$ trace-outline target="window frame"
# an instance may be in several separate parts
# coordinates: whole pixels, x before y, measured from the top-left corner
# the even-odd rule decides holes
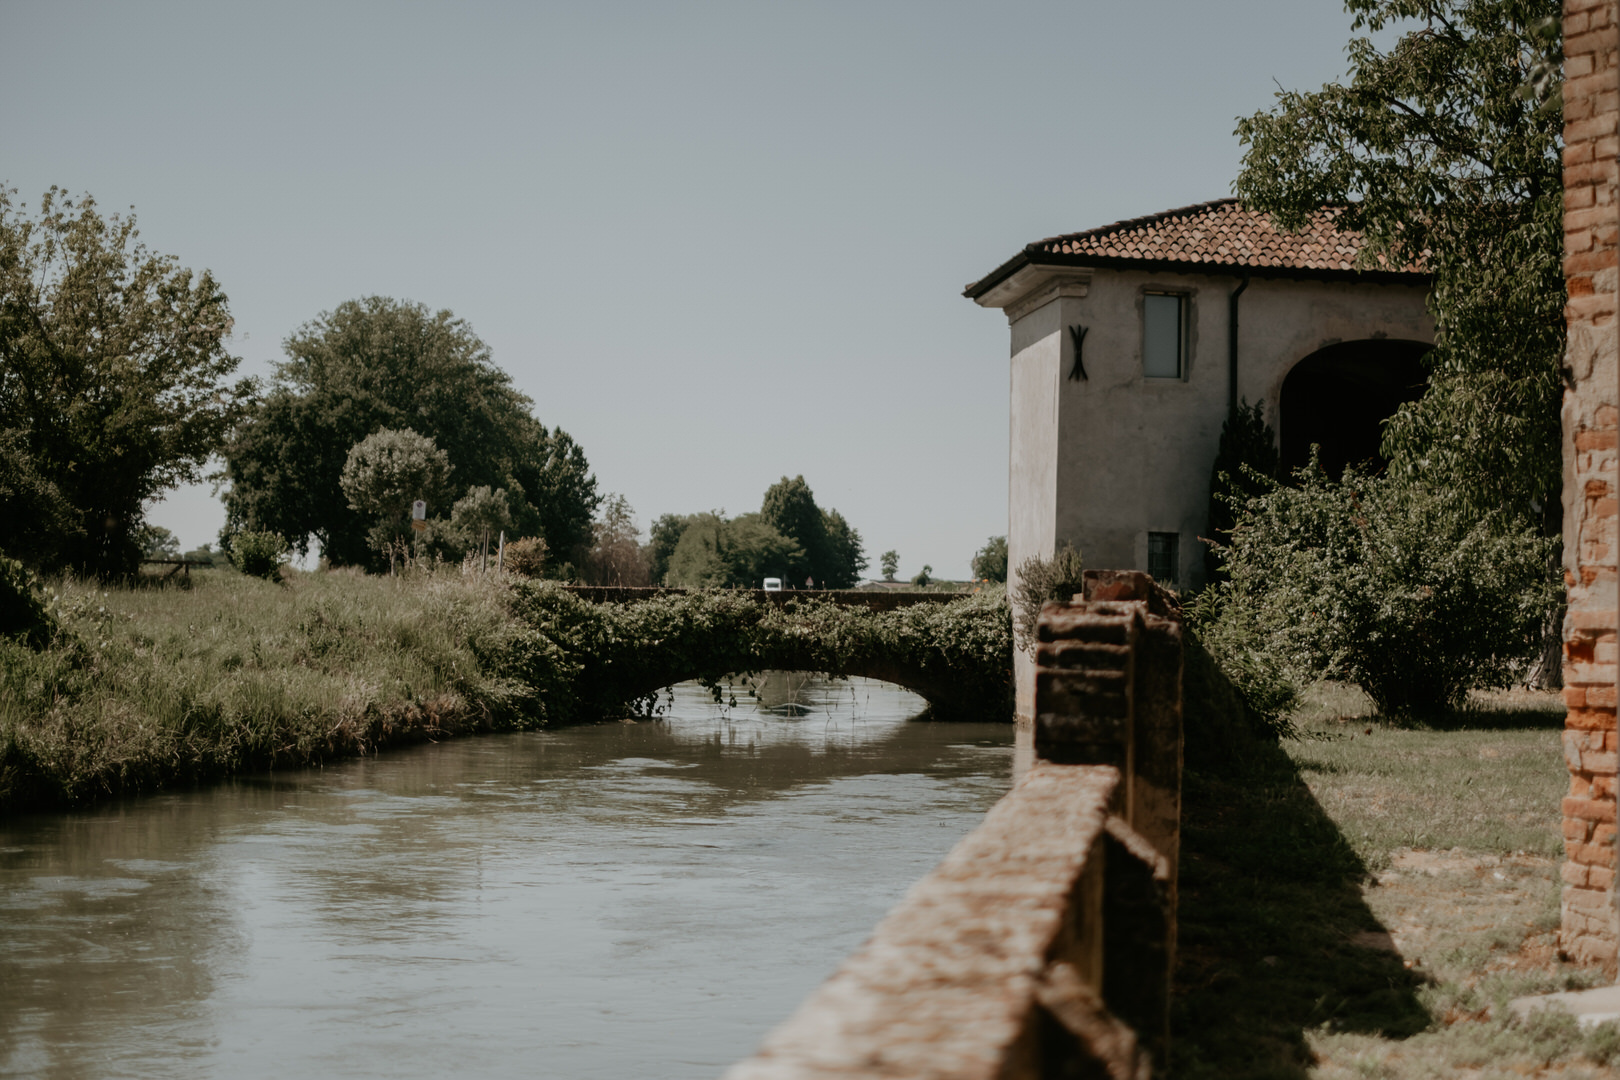
[[[1186,290],[1157,286],[1146,286],[1141,290],[1140,351],[1141,374],[1143,379],[1162,383],[1187,380],[1190,367],[1192,294]],[[1149,297],[1161,297],[1172,298],[1177,301],[1178,319],[1176,338],[1176,374],[1149,374],[1148,369]]]
[[[1147,573],[1154,578],[1155,582],[1167,588],[1178,587],[1180,577],[1180,533],[1176,531],[1148,530],[1147,535],[1147,554],[1146,563]],[[1155,540],[1168,540],[1168,554],[1172,571],[1167,578],[1154,573],[1155,555]]]

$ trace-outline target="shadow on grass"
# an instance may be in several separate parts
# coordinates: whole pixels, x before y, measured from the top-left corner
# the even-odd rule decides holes
[[[1403,1038],[1427,1029],[1431,1019],[1415,993],[1422,982],[1395,953],[1370,944],[1383,930],[1357,889],[1367,869],[1309,791],[1289,757],[1276,744],[1256,743],[1212,773],[1190,761],[1184,783],[1178,954],[1173,1021],[1173,1076],[1181,1077],[1304,1078],[1312,1059],[1304,1034],[1318,1028]]]
[[[1527,705],[1501,708],[1465,708],[1436,717],[1397,723],[1400,727],[1441,731],[1511,731],[1538,730],[1561,731],[1565,727],[1566,713],[1562,707],[1552,708]]]

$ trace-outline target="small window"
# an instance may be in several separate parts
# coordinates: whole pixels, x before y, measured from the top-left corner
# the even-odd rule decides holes
[[[1149,532],[1148,537],[1148,573],[1157,583],[1167,586],[1173,586],[1179,576],[1179,534],[1167,532]]]
[[[1144,297],[1143,341],[1143,376],[1151,378],[1182,378],[1184,371],[1185,345],[1185,297],[1177,294],[1147,293]]]

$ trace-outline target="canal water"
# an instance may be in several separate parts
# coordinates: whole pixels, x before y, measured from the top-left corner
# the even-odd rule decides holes
[[[664,719],[449,741],[315,770],[261,774],[196,792],[164,794],[72,814],[29,816],[0,824],[0,1077],[547,1077],[625,1080],[711,1077],[752,1050],[1010,786],[1013,726],[916,723],[921,700],[889,684],[776,675],[733,709],[692,684],[676,688]]]

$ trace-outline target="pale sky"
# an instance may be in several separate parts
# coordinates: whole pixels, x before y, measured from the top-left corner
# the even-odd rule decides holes
[[[766,486],[802,472],[823,507],[837,508],[862,533],[870,559],[896,548],[904,577],[931,563],[937,576],[966,577],[972,552],[1006,528],[1008,339],[1005,318],[960,297],[960,291],[1033,240],[1227,195],[1240,157],[1234,118],[1268,107],[1278,86],[1309,90],[1344,76],[1350,17],[1329,0],[1175,0],[1097,3],[467,3],[88,3],[0,0],[0,179],[33,209],[50,184],[95,196],[104,212],[134,207],[147,245],[217,277],[230,297],[243,372],[266,376],[291,330],[345,300],[376,293],[449,309],[468,320],[544,421],[580,441],[604,492],[624,493],[643,527],[662,512],[756,511]],[[149,513],[190,547],[215,539],[224,511],[205,485],[176,491]]]

